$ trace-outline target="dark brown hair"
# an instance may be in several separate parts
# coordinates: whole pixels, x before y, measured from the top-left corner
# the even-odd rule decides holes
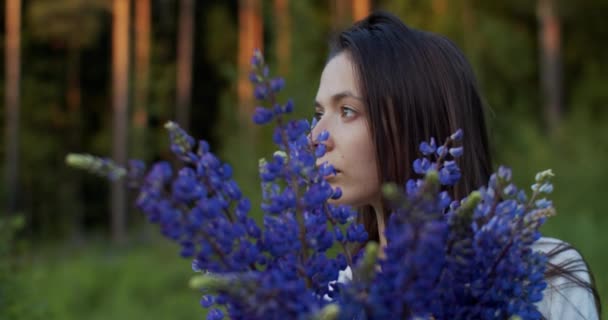
[[[454,199],[461,199],[487,182],[492,172],[492,164],[485,119],[484,106],[472,68],[459,48],[452,42],[443,36],[410,28],[394,15],[383,12],[376,12],[341,33],[331,41],[329,60],[341,53],[347,53],[354,67],[359,91],[365,99],[369,117],[369,125],[376,153],[378,176],[383,183],[392,182],[402,185],[414,174],[410,164],[419,156],[417,143],[434,137],[440,143],[458,129],[462,129],[464,134],[463,145],[465,152],[458,162],[462,172],[462,179],[449,191]],[[575,278],[574,271],[565,266],[550,265],[546,277],[564,276],[593,292],[599,313],[599,299],[595,286]],[[376,215],[371,207],[362,207],[358,219],[365,227],[371,241],[379,241]],[[390,212],[385,204],[385,222]]]

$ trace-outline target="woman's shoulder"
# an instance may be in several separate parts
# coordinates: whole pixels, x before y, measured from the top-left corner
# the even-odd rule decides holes
[[[547,267],[547,287],[543,293],[543,300],[537,304],[540,312],[548,319],[586,319],[591,320],[598,319],[598,315],[596,310],[595,301],[591,288],[591,276],[588,267],[581,254],[570,244],[561,240],[553,238],[542,237],[532,246],[534,250],[540,251],[547,255],[549,263]]]
[[[581,257],[579,253],[568,243],[562,240],[554,238],[548,237],[542,237],[536,241],[532,246],[533,249],[540,251],[544,253],[548,254],[557,250],[562,250],[568,254],[575,255]]]
[[[532,245],[532,249],[543,253],[548,256],[548,262],[555,265],[560,265],[566,263],[571,263],[581,264],[586,271],[586,265],[582,256],[578,250],[570,244],[559,239],[548,237],[542,237]]]

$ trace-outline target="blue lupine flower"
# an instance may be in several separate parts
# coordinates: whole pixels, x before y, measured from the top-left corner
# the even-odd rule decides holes
[[[498,177],[507,181],[511,181],[512,173],[511,169],[500,165],[497,173]]]
[[[420,144],[420,148],[419,148],[421,152],[424,156],[428,156],[432,154],[436,151],[436,146],[434,138],[430,138],[432,139],[427,143],[428,142],[424,141]]]
[[[178,174],[178,177],[174,180],[172,188],[172,194],[178,202],[188,203],[195,200],[205,196],[206,194],[206,188],[198,183],[195,172],[190,168],[182,168]]]
[[[263,60],[262,61],[260,54],[259,56],[258,51],[256,51],[252,57],[251,60],[251,64],[252,68],[256,68],[260,66]],[[254,73],[252,72],[252,74],[256,74]]]
[[[453,185],[460,179],[461,175],[460,170],[455,161],[445,161],[444,166],[440,169],[439,174],[439,179],[442,185]]]
[[[207,316],[207,320],[220,320],[224,318],[224,316],[223,312],[219,309],[213,308],[214,309],[210,309]]]
[[[463,130],[461,129],[459,129],[450,136],[451,140],[458,141],[462,140],[463,134]]]
[[[254,72],[250,72],[249,75],[249,79],[252,83],[256,84],[261,82],[261,78]]]
[[[280,91],[284,88],[285,84],[285,80],[282,78],[278,77],[270,80],[270,87],[272,91],[276,93]]]
[[[536,200],[535,203],[536,207],[539,208],[544,209],[549,207],[552,206],[552,202],[551,201],[544,198],[542,199]]]
[[[432,164],[427,158],[424,158],[420,159],[416,159],[413,163],[413,168],[416,173],[423,175],[430,169],[432,168]]]
[[[320,142],[327,141],[329,137],[329,132],[327,130],[323,130],[316,138],[318,142]]]
[[[285,105],[284,106],[284,113],[288,114],[292,112],[293,112],[294,105],[293,100],[289,99]]]
[[[215,302],[215,297],[211,295],[205,295],[201,298],[200,302],[201,306],[205,307],[203,308],[208,308],[212,306]]]
[[[452,155],[454,157],[460,157],[463,153],[463,147],[457,147],[455,148],[450,148],[449,151],[450,155]]]
[[[170,149],[177,155],[181,157],[190,156],[188,153],[191,151],[195,144],[195,140],[190,136],[174,122],[169,122],[164,126],[169,132],[171,144]]]
[[[549,183],[544,183],[546,184],[542,184],[539,189],[539,192],[544,193],[550,194],[553,190],[553,185]]]
[[[256,86],[254,90],[254,95],[257,100],[264,100],[268,97],[269,93],[269,91],[267,87],[263,84],[260,84]]]
[[[320,158],[324,156],[326,152],[326,145],[324,144],[320,144],[316,147],[315,152],[315,156],[318,158]]]
[[[444,146],[439,146],[436,151],[437,156],[442,157],[446,156],[446,155],[448,151],[446,147]]]
[[[271,121],[273,117],[273,112],[265,108],[259,107],[258,106],[255,110],[253,117],[253,120],[255,123],[260,125],[265,124]]]
[[[350,242],[361,242],[361,243],[366,241],[368,236],[366,231],[362,225],[358,224],[350,224],[347,230],[347,240]]]
[[[342,192],[340,188],[338,187],[333,190],[333,195],[332,193],[331,199],[335,199],[334,200],[338,199],[342,196]]]

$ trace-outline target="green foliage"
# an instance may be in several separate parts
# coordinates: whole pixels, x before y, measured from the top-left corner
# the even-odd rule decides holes
[[[51,319],[73,320],[90,319],[146,319],[150,320],[181,319],[205,319],[205,310],[197,303],[202,294],[188,288],[188,282],[193,273],[190,269],[190,262],[178,256],[176,247],[163,240],[150,243],[133,245],[127,248],[114,247],[101,242],[81,247],[61,245],[43,248],[43,254],[31,257],[30,267],[23,271],[29,282],[25,287],[30,293],[29,301],[35,301],[47,311]]]
[[[110,6],[108,1],[100,0],[57,0],[53,1],[35,0],[29,3],[27,14],[27,22],[31,27],[31,34],[35,37],[43,41],[60,41],[70,48],[81,48],[90,46],[97,40],[102,28],[101,14],[104,12],[109,12]]]
[[[21,264],[16,253],[17,241],[15,238],[15,234],[24,227],[24,216],[0,217],[0,319],[17,319],[22,320],[49,319],[46,315],[43,309],[36,304],[32,304],[29,295],[30,291],[22,286],[27,282],[25,275],[18,269]]]

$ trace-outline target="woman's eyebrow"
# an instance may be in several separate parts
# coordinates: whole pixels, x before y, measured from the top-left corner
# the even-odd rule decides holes
[[[350,91],[346,90],[332,95],[331,100],[332,104],[335,104],[344,98],[348,97],[353,98],[362,102],[363,102],[363,98],[357,96]],[[323,108],[322,104],[319,102],[315,100],[314,105],[317,108]]]

